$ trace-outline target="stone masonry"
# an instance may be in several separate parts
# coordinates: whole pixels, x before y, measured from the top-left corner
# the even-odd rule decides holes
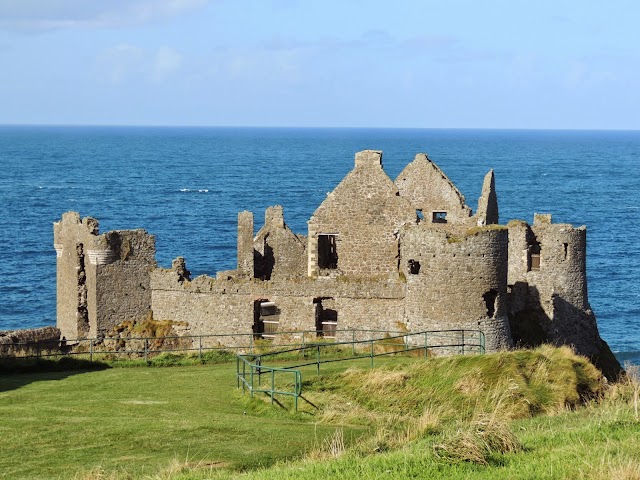
[[[533,226],[521,220],[500,226],[494,172],[487,172],[475,216],[458,189],[425,154],[418,154],[393,182],[383,170],[381,151],[367,150],[356,154],[354,168],[311,215],[306,236],[294,233],[287,227],[281,205],[267,208],[264,225],[255,234],[253,213],[245,211],[238,214],[237,269],[191,279],[183,258],[176,259],[170,269],[157,268],[154,259],[154,237],[141,230],[111,232],[98,236],[97,220],[69,211],[54,227],[58,266],[58,328],[69,338],[100,335],[123,321],[145,318],[152,309],[153,318],[187,323],[189,334],[252,334],[270,340],[274,332],[312,330],[320,336],[341,338],[334,330],[351,328],[417,332],[428,330],[471,329],[485,332],[487,351],[546,343],[573,345],[577,352],[588,356],[612,379],[621,369],[605,342],[599,336],[594,315],[588,303],[586,277],[586,228],[551,223],[551,215],[535,215]]]
[[[146,318],[151,310],[150,272],[157,267],[155,259],[155,238],[142,230],[113,231],[100,235],[98,221],[90,216],[83,219],[75,212],[66,212],[60,222],[54,223],[54,244],[57,256],[57,326],[67,339],[91,338],[100,337],[125,320],[136,320]]]

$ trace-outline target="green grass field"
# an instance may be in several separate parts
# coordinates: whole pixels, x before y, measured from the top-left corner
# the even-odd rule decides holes
[[[502,352],[494,355],[428,359],[389,357],[374,361],[382,368],[369,369],[369,359],[322,366],[322,375],[316,376],[314,366],[303,370],[304,396],[299,414],[272,405],[262,397],[251,400],[236,389],[235,362],[190,366],[113,368],[97,371],[44,372],[0,375],[0,478],[71,478],[79,480],[136,479],[197,480],[210,478],[277,479],[354,478],[479,478],[486,479],[537,478],[640,479],[640,422],[638,416],[639,383],[632,381],[607,386],[593,366],[567,349],[542,348],[532,351]],[[291,400],[282,399],[287,408]]]
[[[257,401],[251,402],[236,390],[235,362],[215,365],[162,368],[116,368],[91,372],[72,371],[0,376],[0,475],[9,478],[71,478],[80,472],[99,471],[126,473],[136,477],[155,474],[177,461],[183,464],[225,466],[235,470],[270,465],[279,460],[300,456],[336,429],[334,425],[316,425],[313,418],[301,414],[296,416]]]

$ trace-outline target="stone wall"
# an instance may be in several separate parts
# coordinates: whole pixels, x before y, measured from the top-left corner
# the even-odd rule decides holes
[[[141,229],[131,231],[114,231],[104,234],[107,248],[111,253],[109,261],[103,263],[98,260],[96,268],[96,332],[98,336],[109,331],[118,324],[126,320],[140,320],[148,317],[151,307],[150,271],[156,267],[155,254],[155,238]]]
[[[43,351],[58,351],[61,347],[61,331],[55,327],[44,327],[34,329],[14,330],[0,331],[0,356],[8,357],[30,355],[36,355]]]
[[[95,279],[95,266],[89,262],[87,251],[92,247],[94,238],[98,230],[98,221],[90,217],[86,217],[82,220],[77,212],[68,212],[63,214],[60,222],[54,223],[54,244],[57,260],[57,325],[63,335],[70,339],[87,336],[90,330],[88,309],[89,301],[88,297],[87,278]]]
[[[587,294],[586,271],[586,231],[584,227],[575,228],[570,225],[543,223],[531,227],[523,222],[512,222],[509,226],[509,268],[508,283],[511,289],[510,300],[510,308],[516,341],[521,341],[526,344],[535,344],[545,341],[557,342],[563,338],[569,343],[573,343],[573,334],[569,335],[566,329],[575,324],[575,317],[590,311]],[[539,259],[534,261],[534,255],[539,255]]]
[[[153,316],[158,319],[189,322],[189,333],[194,335],[209,334],[249,334],[253,332],[254,316],[254,302],[261,300],[275,303],[278,313],[279,331],[306,330],[316,330],[315,305],[320,301],[337,311],[338,328],[371,328],[392,331],[398,330],[398,323],[403,320],[403,302],[405,286],[403,282],[384,279],[365,281],[360,279],[330,278],[319,280],[305,278],[297,280],[265,281],[242,279],[223,280],[202,276],[190,282],[180,282],[177,275],[171,270],[156,269],[151,276]]]

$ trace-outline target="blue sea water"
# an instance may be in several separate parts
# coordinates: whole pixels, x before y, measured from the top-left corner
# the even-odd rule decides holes
[[[0,126],[0,239],[4,254],[0,265],[0,330],[55,325],[55,259],[52,225],[65,211],[74,210],[100,219],[101,230],[143,228],[156,235],[158,263],[169,267],[172,258],[185,255],[189,269],[196,275],[235,268],[236,213],[245,209],[255,212],[257,228],[262,222],[264,209],[270,205],[283,204],[287,223],[296,232],[306,233],[306,222],[318,205],[352,167],[354,152],[368,148],[384,150],[384,168],[393,179],[418,152],[427,152],[466,196],[468,205],[476,207],[484,174],[492,167],[495,171],[502,224],[515,217],[532,222],[534,212],[554,214],[554,221],[587,226],[589,295],[602,335],[621,359],[640,360],[640,131],[529,131],[501,130],[231,128]]]

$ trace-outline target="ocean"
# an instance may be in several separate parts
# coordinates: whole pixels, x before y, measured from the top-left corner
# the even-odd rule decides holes
[[[466,197],[467,204],[475,210],[485,172],[495,170],[501,224],[517,218],[532,222],[534,213],[552,213],[554,222],[587,226],[589,298],[602,336],[621,360],[640,361],[640,131],[579,131],[424,129],[101,127],[52,126],[0,126],[0,240],[5,252],[0,265],[0,330],[55,325],[56,265],[52,226],[66,210],[98,218],[101,230],[143,228],[156,235],[158,265],[168,267],[174,257],[185,256],[188,268],[196,275],[235,268],[237,212],[247,209],[256,214],[256,229],[261,226],[265,207],[278,204],[284,206],[285,220],[295,232],[306,233],[306,222],[319,204],[353,166],[355,152],[365,149],[383,150],[383,165],[392,180],[417,153],[428,153]]]

